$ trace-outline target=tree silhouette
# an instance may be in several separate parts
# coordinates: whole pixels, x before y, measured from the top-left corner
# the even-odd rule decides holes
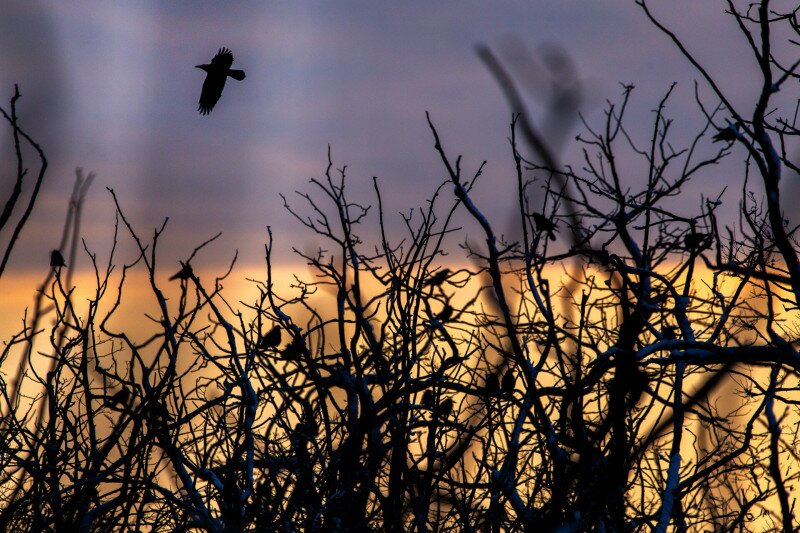
[[[38,294],[50,304],[5,344],[1,357],[0,530],[315,531],[795,531],[795,497],[800,479],[796,398],[800,373],[797,321],[800,292],[797,229],[784,221],[783,172],[799,170],[787,152],[798,132],[791,110],[771,99],[795,79],[798,63],[783,64],[770,51],[776,35],[798,34],[794,13],[770,10],[766,1],[729,14],[752,48],[762,76],[752,118],[737,110],[695,55],[638,0],[643,12],[683,53],[715,95],[711,105],[695,93],[701,124],[693,136],[676,139],[668,109],[675,85],[658,98],[644,139],[627,128],[634,88],[625,84],[597,124],[587,121],[576,139],[585,158],[578,165],[561,164],[525,109],[513,77],[487,47],[479,51],[512,106],[508,140],[516,171],[519,230],[507,241],[483,211],[480,190],[484,164],[469,169],[453,154],[428,114],[429,135],[444,176],[424,205],[400,215],[401,225],[386,211],[376,178],[372,206],[351,200],[345,168],[336,168],[329,148],[327,168],[284,207],[300,226],[326,242],[326,248],[298,253],[313,272],[285,287],[273,278],[273,230],[264,245],[266,270],[238,309],[222,286],[234,267],[216,276],[199,276],[207,240],[188,253],[170,284],[156,267],[164,223],[146,240],[128,218],[115,191],[109,191],[117,213],[116,240],[130,240],[139,252],[132,262],[116,269],[113,252],[104,264],[84,245],[96,279],[91,294],[78,297],[67,276],[48,274]],[[725,159],[741,159],[737,221],[728,223],[721,208],[730,191],[673,204],[693,180]],[[154,303],[135,332],[118,319],[131,313],[127,288],[134,271],[144,275]],[[455,224],[458,212],[476,222],[480,239]],[[456,262],[446,239],[461,236],[466,257]],[[3,114],[20,140],[23,136],[12,108]],[[6,366],[16,353],[23,356],[14,376]],[[372,226],[381,230],[376,243],[363,236]]]

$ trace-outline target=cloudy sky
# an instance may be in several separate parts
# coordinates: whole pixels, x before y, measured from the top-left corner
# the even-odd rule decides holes
[[[561,50],[572,58],[584,88],[586,120],[598,125],[606,100],[619,100],[621,81],[637,85],[629,117],[631,130],[647,137],[652,109],[673,81],[678,83],[671,112],[677,134],[696,131],[704,121],[692,103],[695,73],[631,0],[595,2],[576,0],[425,2],[322,1],[314,2],[221,2],[5,0],[0,26],[0,98],[4,108],[17,82],[23,95],[19,108],[23,126],[44,146],[51,163],[41,201],[11,267],[22,270],[46,262],[47,251],[56,245],[77,165],[99,176],[89,196],[84,231],[90,246],[101,252],[109,247],[114,210],[106,186],[116,189],[132,221],[146,238],[166,216],[170,217],[163,253],[171,260],[188,255],[194,246],[221,230],[224,238],[204,257],[207,262],[227,262],[237,248],[245,264],[261,260],[266,225],[271,225],[283,260],[292,246],[305,247],[309,236],[283,210],[279,192],[293,198],[295,190],[309,191],[308,179],[323,174],[329,144],[336,166],[347,165],[350,189],[355,199],[371,199],[371,176],[378,176],[390,215],[422,204],[444,177],[423,114],[429,110],[451,155],[464,154],[466,169],[489,160],[477,198],[490,217],[503,222],[512,203],[513,168],[507,141],[510,113],[498,87],[475,53],[477,43],[489,45],[530,89],[526,94],[534,117],[544,116],[541,88],[531,67],[551,50]],[[758,88],[747,46],[720,2],[673,1],[655,12],[673,27],[747,110]],[[241,84],[230,80],[219,103],[208,117],[196,112],[204,73],[193,66],[210,60],[220,46],[229,47],[247,77]],[[727,178],[717,167],[702,177],[687,193],[715,195]],[[14,168],[3,163],[2,184],[9,185]],[[7,128],[2,134],[3,157],[9,157]],[[527,66],[518,57],[533,59]]]

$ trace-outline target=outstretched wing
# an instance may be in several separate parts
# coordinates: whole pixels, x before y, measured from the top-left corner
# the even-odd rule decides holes
[[[212,59],[211,64],[212,68],[215,69],[225,70],[225,71],[231,67],[233,62],[233,57],[232,53],[229,49],[225,48],[220,48],[216,56]]]
[[[230,68],[233,62],[233,56],[230,50],[226,48],[220,48],[215,57],[211,60],[203,86],[198,109],[202,115],[206,115],[210,113],[221,96]]]
[[[210,113],[221,96],[225,84],[226,74],[213,71],[209,71],[203,84],[198,109],[202,115],[206,115]]]

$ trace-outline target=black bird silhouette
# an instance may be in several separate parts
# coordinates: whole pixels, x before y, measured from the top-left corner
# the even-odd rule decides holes
[[[430,389],[426,389],[423,393],[421,400],[423,407],[430,409],[434,404],[434,398],[435,400],[434,392]]]
[[[180,262],[182,266],[181,270],[180,270],[175,274],[169,278],[169,282],[177,279],[184,280],[188,279],[192,277],[193,273],[192,267],[187,263]]]
[[[303,353],[304,345],[302,340],[292,339],[292,341],[284,347],[284,348],[281,352],[282,357],[287,360],[298,360]]]
[[[433,320],[442,323],[449,321],[452,317],[454,311],[453,307],[446,303],[441,312],[436,315]]]
[[[739,134],[739,128],[738,124],[729,124],[726,128],[720,129],[713,137],[713,142],[733,142],[738,138]]]
[[[146,415],[151,419],[149,420],[157,421],[160,423],[171,423],[173,419],[166,406],[159,402],[155,402],[151,404],[151,408]]]
[[[266,334],[262,336],[257,345],[257,349],[265,351],[277,347],[281,341],[281,328],[276,325]]]
[[[556,240],[555,232],[556,224],[551,220],[543,215],[535,212],[531,214],[537,230],[541,232],[543,231],[548,233],[548,237],[552,240]]]
[[[513,393],[515,389],[515,378],[513,370],[508,369],[502,379],[501,386],[503,392],[509,394]]]
[[[202,89],[198,109],[202,115],[206,115],[210,113],[221,96],[224,87],[228,76],[240,81],[244,79],[245,75],[244,71],[240,70],[231,69],[234,58],[230,50],[226,48],[220,48],[216,56],[212,59],[210,64],[195,65],[207,73]]]
[[[689,233],[684,236],[684,243],[687,250],[692,251],[703,250],[707,248],[709,244],[709,235],[702,233]]]
[[[485,386],[486,391],[490,393],[495,393],[499,391],[500,387],[500,381],[497,373],[492,372],[486,377]]]
[[[123,407],[127,406],[128,400],[130,396],[130,391],[126,388],[122,388],[108,399],[106,402],[106,405],[113,406],[120,403]]]
[[[50,267],[56,268],[65,267],[66,265],[63,255],[61,254],[59,250],[52,250],[50,256]]]
[[[449,415],[453,410],[454,406],[454,402],[452,398],[446,398],[439,404],[437,410],[436,408],[436,413],[440,415]]]
[[[444,268],[435,274],[431,276],[425,281],[424,286],[440,286],[443,282],[447,280],[451,273],[450,269]]]

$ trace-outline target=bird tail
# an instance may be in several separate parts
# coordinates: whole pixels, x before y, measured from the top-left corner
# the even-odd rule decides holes
[[[245,72],[242,70],[238,70],[232,69],[228,71],[228,75],[238,81],[242,81],[245,77]]]

